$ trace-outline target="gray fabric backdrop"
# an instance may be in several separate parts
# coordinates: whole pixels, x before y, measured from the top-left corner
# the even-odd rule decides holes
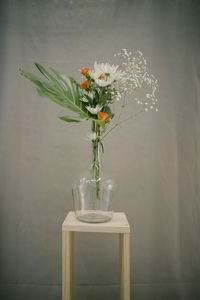
[[[159,78],[159,112],[140,115],[134,120],[115,130],[105,142],[105,153],[102,164],[105,172],[116,180],[118,188],[113,205],[114,211],[126,211],[132,232],[131,253],[132,262],[131,266],[132,300],[195,300],[200,299],[200,203],[199,199],[200,153],[200,73],[199,48],[200,28],[199,24],[200,6],[198,1],[176,0],[171,1],[141,0],[97,0],[55,0],[33,1],[19,0],[1,1],[0,22],[0,221],[0,250],[1,300],[53,300],[61,299],[61,225],[68,211],[72,210],[71,186],[75,179],[88,168],[90,159],[89,142],[84,138],[89,130],[89,124],[68,124],[58,119],[66,111],[47,99],[39,97],[30,83],[21,77],[16,70],[20,67],[36,72],[32,64],[36,61],[69,74],[80,80],[79,69],[83,66],[91,66],[95,60],[113,62],[113,54],[124,48],[132,50],[140,49],[149,61],[152,71]],[[95,299],[114,300],[119,299],[118,237],[114,235],[94,234],[76,234],[76,299],[86,300]]]

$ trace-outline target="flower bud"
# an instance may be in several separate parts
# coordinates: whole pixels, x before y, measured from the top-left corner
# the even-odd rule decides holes
[[[110,118],[109,114],[102,112],[98,112],[98,119],[106,121],[107,120]]]

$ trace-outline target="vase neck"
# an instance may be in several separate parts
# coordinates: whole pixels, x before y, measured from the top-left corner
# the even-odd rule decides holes
[[[92,160],[91,171],[91,175],[92,179],[97,180],[100,178],[100,145],[99,141],[92,141]]]

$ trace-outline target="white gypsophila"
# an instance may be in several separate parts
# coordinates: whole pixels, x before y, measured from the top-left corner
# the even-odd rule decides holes
[[[93,132],[87,135],[89,139],[89,140],[94,141],[96,140],[98,136],[97,136],[96,132]]]
[[[115,55],[120,57],[122,61],[123,72],[123,76],[119,82],[117,88],[120,94],[129,94],[135,90],[143,88],[148,89],[148,93],[146,93],[144,99],[142,100],[135,99],[137,103],[144,106],[144,110],[146,111],[154,109],[157,111],[156,105],[158,100],[156,98],[155,93],[158,85],[157,80],[153,75],[149,73],[146,60],[143,55],[141,51],[137,51],[133,54],[125,49],[121,52]]]
[[[101,112],[102,106],[98,105],[95,106],[97,107],[94,107],[86,106],[87,110],[92,114],[97,114],[100,110]]]
[[[107,63],[99,63],[99,65],[96,61],[94,64],[94,69],[90,71],[89,75],[96,83],[98,85],[102,87],[105,87],[112,84],[114,81],[118,81],[121,77],[122,76],[122,72],[118,70],[118,66],[111,65]]]

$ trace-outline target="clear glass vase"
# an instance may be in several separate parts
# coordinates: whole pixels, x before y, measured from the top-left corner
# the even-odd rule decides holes
[[[111,220],[113,212],[111,208],[113,191],[113,184],[112,180],[108,180],[104,181],[100,178],[98,182],[92,179],[82,178],[77,185],[73,188],[72,192],[73,196],[75,211],[76,216],[78,220],[85,222],[92,223],[100,223],[105,222]],[[97,190],[97,184],[98,186],[98,193]]]
[[[113,195],[115,184],[111,179],[104,179],[101,177],[100,166],[100,143],[97,141],[92,141],[92,163],[90,171],[90,176],[85,177],[81,178],[77,184],[73,187],[72,192],[74,203],[75,212],[77,219],[84,222],[93,223],[100,223],[110,221],[113,213],[111,207]]]

